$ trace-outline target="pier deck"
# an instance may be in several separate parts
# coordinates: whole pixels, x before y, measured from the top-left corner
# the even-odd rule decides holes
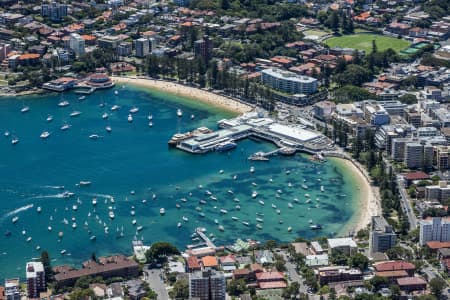
[[[215,249],[217,248],[213,242],[206,236],[201,228],[197,228],[196,231],[197,235],[203,240],[207,246],[212,248]]]

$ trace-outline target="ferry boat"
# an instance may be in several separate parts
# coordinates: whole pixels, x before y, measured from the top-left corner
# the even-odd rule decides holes
[[[221,152],[233,149],[237,147],[237,144],[233,142],[229,141],[221,143],[220,143],[216,145],[215,150],[219,152]]]
[[[211,133],[214,132],[210,129],[206,127],[200,127],[192,131],[183,133],[178,133],[174,134],[170,140],[168,142],[169,146],[175,146],[184,140],[194,137],[198,135]]]
[[[296,150],[297,149],[288,147],[284,147],[280,149],[279,152],[282,155],[288,156],[290,155],[294,155],[296,151]]]

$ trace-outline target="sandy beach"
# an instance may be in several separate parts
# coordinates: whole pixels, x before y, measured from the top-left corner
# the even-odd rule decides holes
[[[177,83],[165,81],[132,77],[122,77],[114,76],[110,78],[117,84],[128,83],[143,87],[160,90],[161,91],[185,97],[227,110],[241,114],[252,110],[254,108],[249,105],[230,98],[212,93],[198,88],[186,86]]]
[[[356,181],[359,188],[359,211],[352,221],[346,229],[346,231],[351,230],[355,231],[355,233],[359,230],[365,228],[371,221],[371,217],[377,215],[381,215],[381,209],[380,198],[378,188],[371,185],[359,168],[355,166],[352,162],[346,159],[339,159],[342,164],[351,171]]]

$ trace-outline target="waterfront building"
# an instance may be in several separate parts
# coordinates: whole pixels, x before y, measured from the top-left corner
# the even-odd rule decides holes
[[[135,41],[136,58],[137,57],[142,58],[148,55],[150,51],[149,46],[149,40],[145,38],[140,38]]]
[[[19,300],[21,299],[20,286],[20,282],[18,278],[13,278],[15,279],[6,279],[5,282],[5,299],[8,300]]]
[[[370,236],[369,243],[369,247],[370,253],[384,252],[396,245],[396,235],[391,225],[389,225],[385,219],[381,216],[372,216],[371,221]]]
[[[442,203],[443,202],[450,200],[450,185],[445,181],[438,181],[440,182],[436,185],[425,186],[425,199],[428,201],[438,201]]]
[[[200,300],[225,300],[226,296],[226,281],[224,276],[222,272],[217,272],[209,270],[204,271],[199,271],[189,274],[189,298],[196,298]]]
[[[420,246],[424,246],[428,241],[433,241],[446,242],[450,241],[450,220],[445,218],[435,217],[433,218],[419,221],[420,230],[419,233],[419,242]]]
[[[329,255],[336,252],[340,252],[346,255],[352,255],[357,249],[357,244],[354,242],[352,238],[335,238],[333,239],[327,239]]]
[[[45,273],[44,268],[42,262],[28,262],[26,265],[26,273],[27,289],[27,293],[29,298],[39,298],[40,292],[44,292],[46,289]]]
[[[199,57],[203,59],[203,61],[207,62],[211,59],[213,46],[212,42],[206,34],[202,40],[198,40],[194,42],[194,53],[196,57]]]
[[[280,69],[272,68],[274,69],[266,69],[261,72],[261,79],[262,83],[280,91],[285,92],[291,94],[311,94],[316,92],[317,90],[318,83],[317,79],[307,76],[301,76],[289,71],[284,71]]]
[[[75,78],[69,77],[60,77],[60,78],[44,83],[42,87],[49,90],[60,92],[73,88],[77,81]]]
[[[55,278],[55,282],[58,287],[71,286],[82,276],[89,276],[93,277],[100,276],[105,279],[113,277],[131,277],[138,276],[139,272],[139,264],[133,260],[121,255],[114,255],[116,256],[101,257],[96,261],[89,260],[83,263],[83,268],[79,269],[74,269],[67,266],[63,266],[55,267],[56,273],[54,277]]]
[[[50,20],[57,22],[62,21],[63,17],[64,17],[68,15],[68,4],[58,3],[54,1],[50,3],[42,3],[41,6],[41,16],[50,18]]]
[[[72,33],[70,36],[70,40],[69,44],[70,49],[74,52],[77,57],[85,53],[85,41],[82,37],[82,36],[77,33]]]

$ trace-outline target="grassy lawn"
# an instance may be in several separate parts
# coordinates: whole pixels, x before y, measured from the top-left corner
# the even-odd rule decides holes
[[[328,32],[319,30],[306,30],[302,32],[305,36],[314,35],[320,37],[321,37],[330,33],[332,32]]]
[[[382,51],[391,48],[397,52],[406,48],[411,44],[409,42],[404,40],[375,34],[355,34],[353,35],[346,35],[339,37],[332,37],[323,41],[330,47],[335,47],[352,48],[366,51],[366,54],[370,52],[372,48],[372,40],[376,40],[377,50]]]

